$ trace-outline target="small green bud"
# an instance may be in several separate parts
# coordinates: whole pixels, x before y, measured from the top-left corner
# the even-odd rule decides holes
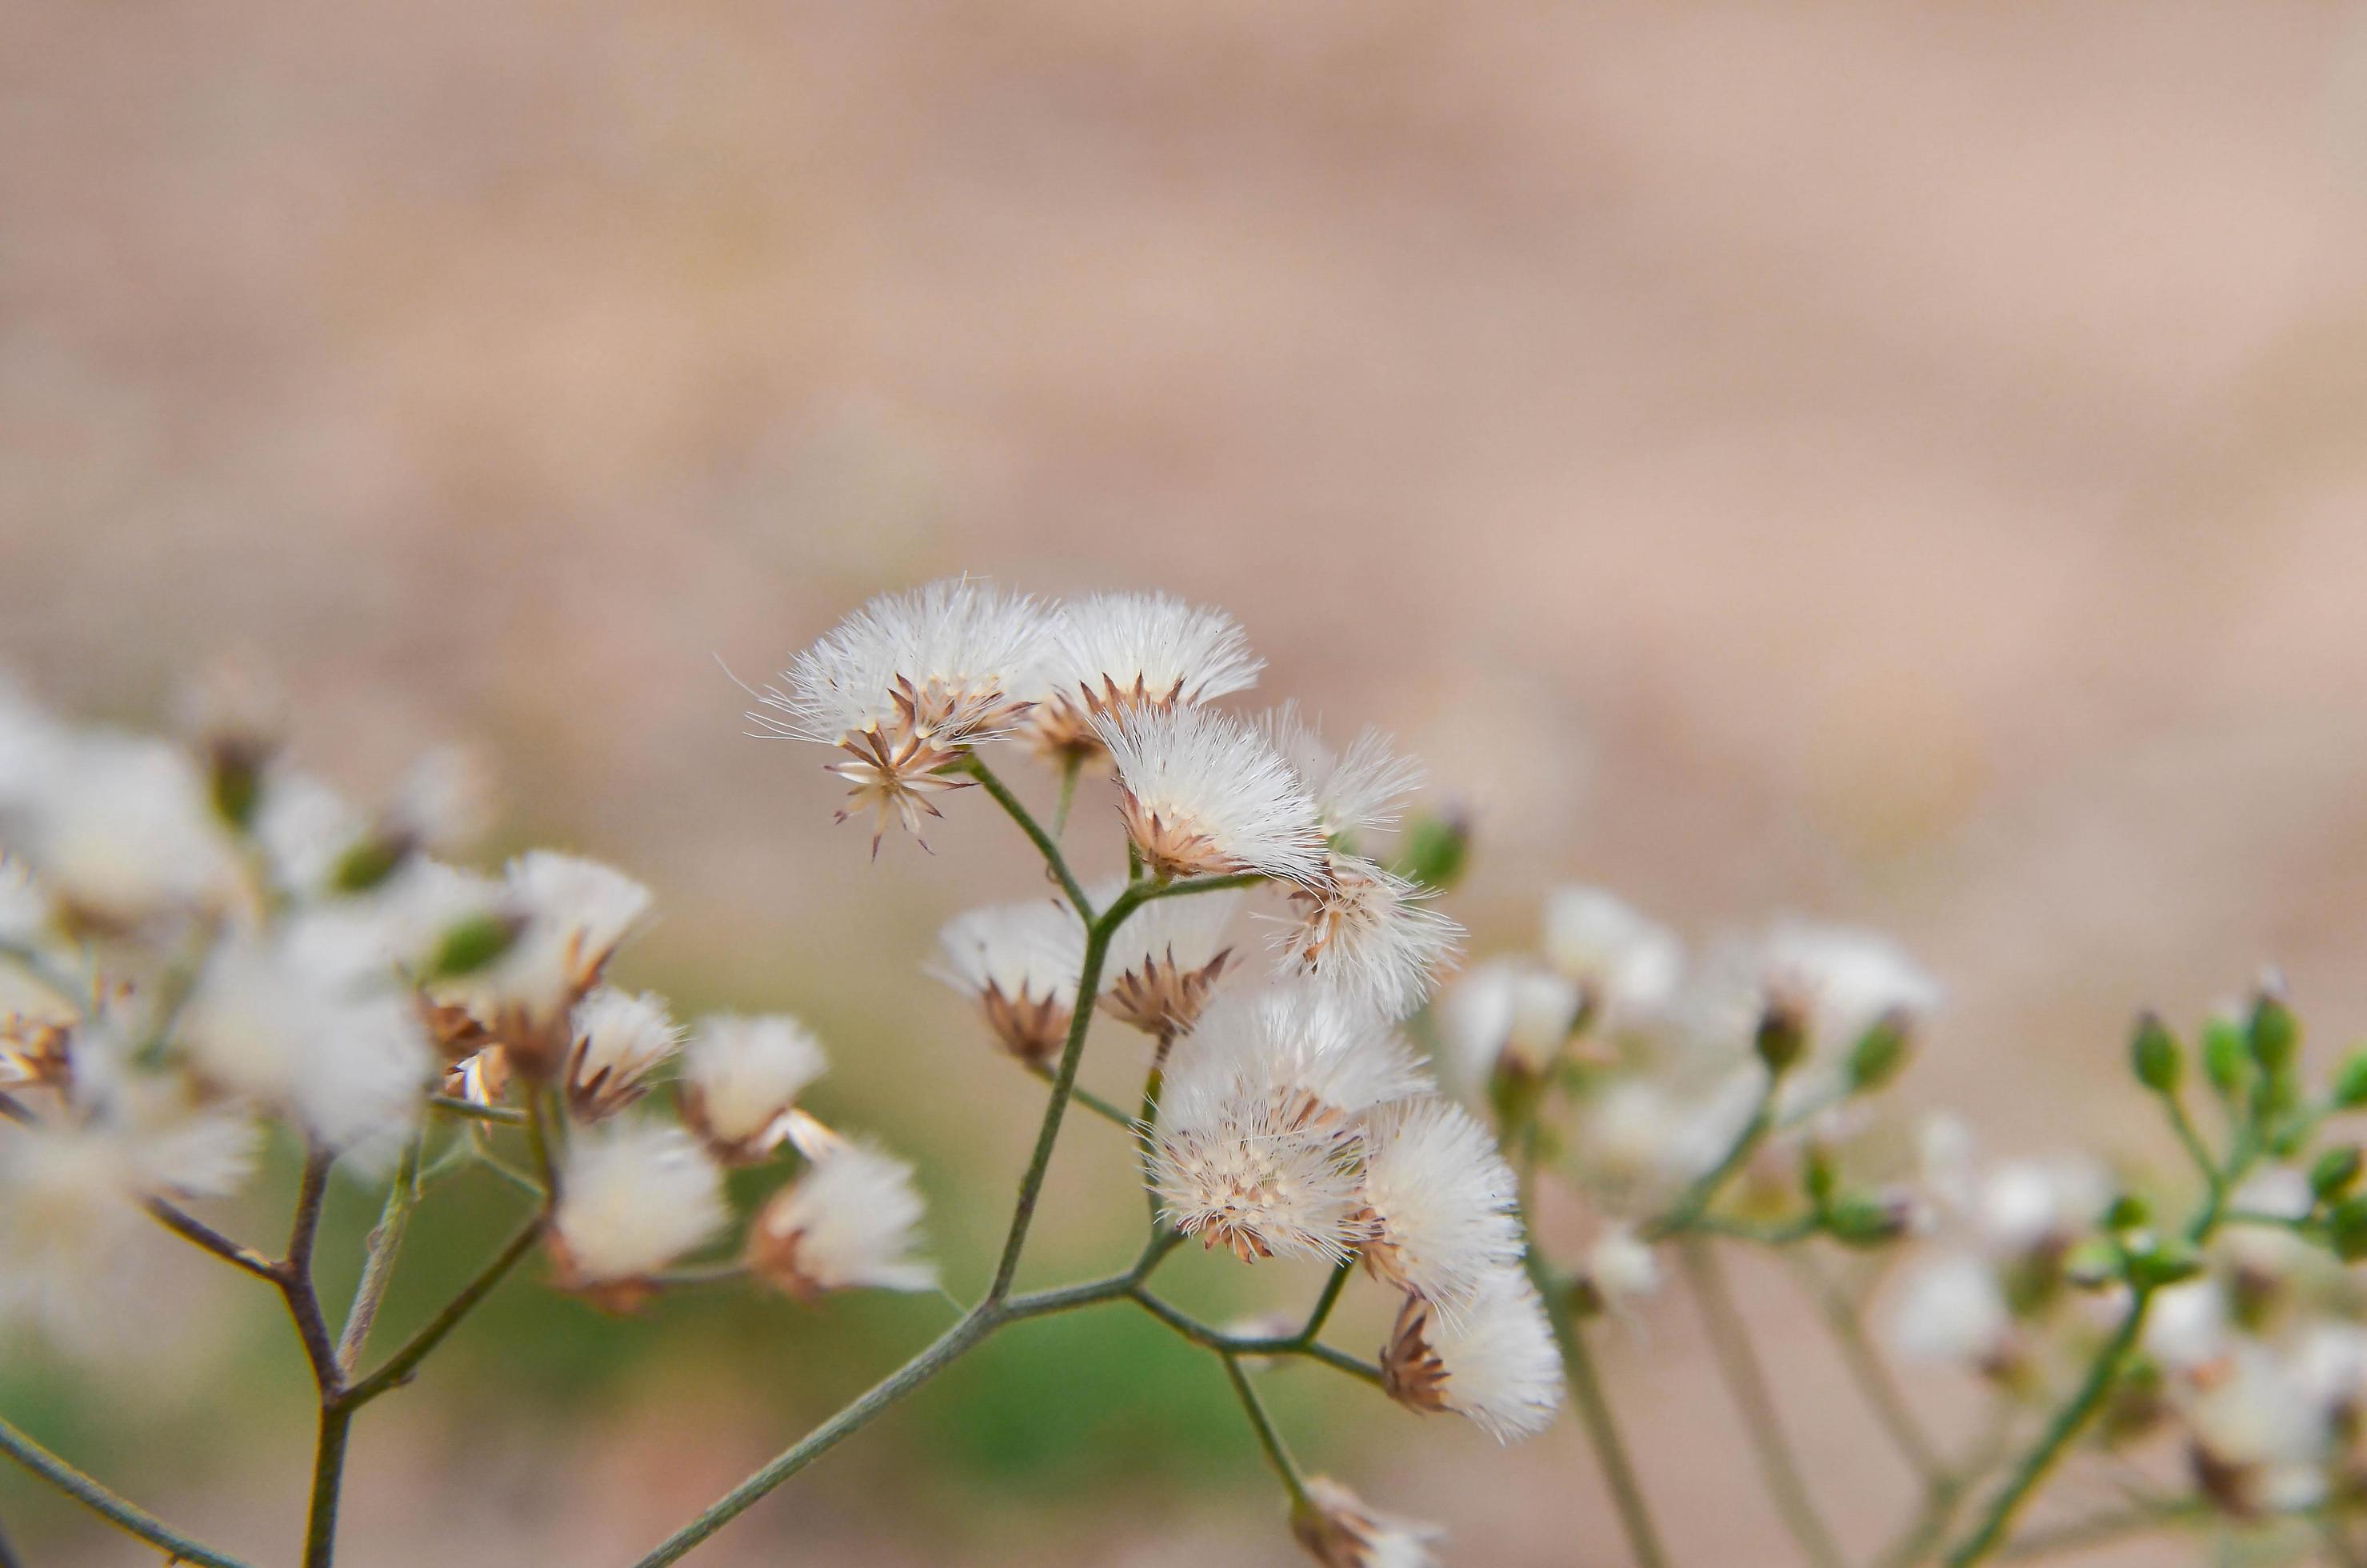
[[[1836,1175],[1829,1149],[1820,1142],[1811,1142],[1803,1155],[1803,1188],[1812,1203],[1821,1210],[1831,1198],[1836,1188]]]
[[[1472,833],[1469,816],[1461,808],[1451,806],[1442,812],[1426,813],[1415,819],[1405,831],[1401,849],[1392,869],[1398,874],[1423,887],[1440,891],[1450,890],[1467,870]]]
[[[2124,1193],[2115,1199],[2102,1217],[2105,1229],[2118,1233],[2138,1230],[2149,1223],[2151,1217],[2150,1206],[2142,1196],[2133,1193]]]
[[[2202,1272],[2204,1264],[2198,1249],[2182,1240],[2171,1238],[2143,1247],[2130,1247],[2127,1258],[2127,1272],[2131,1284],[2142,1289],[2157,1289],[2190,1279]]]
[[[2176,1092],[2182,1075],[2183,1057],[2180,1043],[2157,1015],[2149,1011],[2140,1015],[2131,1042],[2131,1063],[2135,1077],[2147,1088],[2165,1095]]]
[[[1910,1054],[1911,1041],[1908,1018],[1904,1013],[1891,1012],[1879,1018],[1855,1043],[1848,1065],[1850,1086],[1855,1093],[1872,1093],[1883,1087],[1905,1066]]]
[[[2367,1105],[2367,1051],[2359,1051],[2349,1055],[2337,1070],[2332,1085],[2332,1097],[2336,1108],[2343,1109],[2354,1109]]]
[[[2356,1185],[2362,1168],[2361,1151],[2354,1144],[2327,1149],[2316,1162],[2310,1173],[2310,1186],[2321,1202],[2339,1199]]]
[[[2250,1055],[2272,1079],[2288,1074],[2295,1062],[2300,1041],[2299,1023],[2282,997],[2281,987],[2273,982],[2263,985],[2256,996],[2247,1028]]]
[[[2233,1100],[2240,1095],[2251,1074],[2250,1055],[2246,1032],[2236,1021],[2223,1017],[2211,1020],[2205,1027],[2203,1038],[2203,1059],[2205,1074],[2214,1089],[2223,1098]]]
[[[2087,1290],[2100,1290],[2119,1280],[2123,1273],[2123,1256],[2119,1247],[2104,1240],[2091,1239],[2075,1245],[2064,1256],[2061,1264],[2063,1278],[2077,1289]]]
[[[1868,1248],[1883,1245],[1900,1237],[1907,1230],[1911,1213],[1904,1203],[1852,1197],[1832,1203],[1826,1212],[1824,1221],[1826,1232],[1838,1243],[1851,1247]]]
[[[2327,1229],[2328,1242],[2335,1253],[2345,1262],[2355,1262],[2367,1256],[2367,1197],[2353,1196],[2341,1201],[2327,1217]]]
[[[241,748],[223,747],[213,755],[210,784],[210,801],[223,823],[243,833],[252,826],[264,795],[263,756]]]
[[[1808,1045],[1805,1021],[1796,1007],[1783,998],[1771,998],[1761,1017],[1754,1040],[1755,1051],[1771,1074],[1779,1077],[1798,1062]]]
[[[337,860],[331,873],[331,885],[336,892],[347,894],[365,892],[384,883],[409,856],[413,846],[402,835],[373,832],[350,846]]]
[[[469,917],[445,929],[427,964],[425,978],[431,980],[448,979],[482,970],[506,952],[522,928],[517,921],[497,915],[487,914]]]

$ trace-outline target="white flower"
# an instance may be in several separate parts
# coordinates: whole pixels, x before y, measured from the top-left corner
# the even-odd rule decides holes
[[[1298,971],[1346,992],[1376,1009],[1399,1017],[1415,1011],[1430,993],[1436,970],[1455,954],[1463,928],[1428,905],[1431,892],[1360,857],[1335,853],[1329,858],[1329,874],[1320,882],[1293,888],[1289,897],[1297,912],[1276,938],[1281,971]]]
[[[1367,1151],[1363,1186],[1374,1232],[1364,1251],[1367,1264],[1377,1276],[1437,1306],[1450,1319],[1464,1312],[1489,1274],[1517,1266],[1524,1248],[1514,1206],[1516,1181],[1487,1130],[1462,1107],[1440,1098],[1415,1098],[1377,1108],[1366,1117]]]
[[[1385,1389],[1398,1401],[1418,1410],[1446,1410],[1464,1415],[1501,1443],[1529,1437],[1551,1424],[1562,1393],[1562,1366],[1544,1305],[1528,1280],[1514,1268],[1489,1275],[1465,1310],[1452,1319],[1441,1318],[1429,1301],[1408,1296],[1382,1358]]]
[[[1151,1188],[1161,1200],[1162,1218],[1178,1232],[1229,1247],[1243,1263],[1272,1256],[1319,1256],[1336,1262],[1345,1258],[1366,1232],[1356,1167],[1363,1142],[1350,1118],[1304,1093],[1240,1088],[1214,1074],[1169,1085],[1160,1106],[1152,1141]]]
[[[1891,1316],[1890,1340],[1897,1352],[1904,1358],[1984,1367],[2005,1355],[2013,1335],[2012,1316],[1991,1266],[1980,1256],[1954,1253],[1924,1262],[1906,1279]]]
[[[646,1092],[648,1076],[682,1045],[683,1031],[674,1024],[664,999],[652,993],[632,994],[603,985],[588,993],[573,1012],[573,1038],[563,1079],[570,1108],[581,1120],[600,1120],[629,1105]]]
[[[1062,607],[1056,623],[1047,675],[1049,696],[1035,715],[1035,733],[1046,749],[1075,756],[1099,753],[1103,743],[1093,723],[1100,716],[1143,708],[1193,705],[1252,687],[1262,667],[1237,622],[1221,609],[1193,607],[1168,594],[1097,594]]]
[[[1659,1176],[1667,1170],[1670,1149],[1676,1139],[1677,1113],[1664,1088],[1646,1077],[1625,1076],[1613,1081],[1583,1106],[1584,1133],[1575,1150],[1591,1167],[1614,1183],[1634,1183]]]
[[[1228,889],[1151,901],[1136,907],[1112,936],[1104,959],[1101,1007],[1127,1025],[1166,1040],[1190,1031],[1195,1025],[1232,956],[1227,935],[1240,900],[1240,891]],[[1094,890],[1095,908],[1107,908],[1127,884],[1117,880]]]
[[[1293,1532],[1302,1547],[1322,1568],[1435,1568],[1438,1560],[1430,1548],[1444,1536],[1437,1528],[1376,1511],[1346,1486],[1319,1475],[1306,1481],[1307,1506],[1294,1509]]]
[[[1219,1096],[1234,1094],[1285,1102],[1306,1097],[1329,1111],[1352,1115],[1388,1101],[1434,1093],[1435,1087],[1412,1048],[1388,1021],[1359,1006],[1314,987],[1288,983],[1256,991],[1233,991],[1218,996],[1179,1048],[1168,1069],[1170,1093]]]
[[[1450,1057],[1458,1064],[1458,1077],[1475,1091],[1484,1086],[1501,1063],[1534,1076],[1543,1074],[1566,1049],[1585,1001],[1579,987],[1568,978],[1517,960],[1497,960],[1474,967],[1445,993],[1437,1012]]]
[[[2062,1244],[2098,1216],[2110,1202],[2112,1189],[2109,1175],[2092,1163],[2079,1158],[2048,1161],[2018,1161],[1998,1165],[1979,1185],[1976,1218],[1980,1234],[1999,1254],[2019,1255]]]
[[[432,854],[447,855],[468,850],[491,828],[494,804],[494,787],[489,765],[481,755],[469,747],[447,745],[427,752],[413,763],[398,786],[387,812],[389,829],[410,846]]]
[[[1767,995],[1778,1004],[1794,1007],[1814,1040],[1845,1051],[1878,1022],[1896,1017],[1911,1028],[1920,1024],[1939,1006],[1940,986],[1895,943],[1880,935],[1846,928],[1794,922],[1780,925],[1768,933],[1760,950],[1761,971]]]
[[[786,676],[787,690],[769,687],[759,696],[762,706],[783,715],[750,714],[764,733],[827,744],[844,755],[830,769],[848,783],[851,804],[838,812],[840,822],[866,809],[875,814],[874,855],[892,812],[917,837],[922,814],[940,815],[930,796],[973,782],[941,772],[972,746],[1006,735],[1025,717],[1041,685],[1051,625],[1044,608],[1028,597],[1004,594],[966,577],[873,599],[795,660]]]
[[[342,1148],[412,1125],[434,1074],[434,1060],[412,997],[395,984],[368,930],[345,922],[300,915],[275,939],[246,937],[225,942],[213,955],[182,1017],[179,1039],[201,1075],[221,1088],[292,1111],[328,1147]]]
[[[1608,1226],[1586,1252],[1583,1275],[1607,1308],[1618,1310],[1655,1294],[1659,1288],[1661,1276],[1656,1253],[1626,1225]]]
[[[940,933],[937,976],[976,1000],[1002,1047],[1024,1061],[1044,1064],[1058,1056],[1066,1041],[1083,964],[1085,931],[1076,913],[1063,902],[1039,900],[973,909],[949,922]]]
[[[806,1173],[765,1205],[749,1232],[748,1255],[752,1269],[790,1295],[805,1301],[825,1291],[866,1287],[909,1291],[935,1290],[938,1277],[934,1266],[912,1256],[924,1207],[910,1165],[866,1144],[844,1142],[819,1155]]]
[[[1117,770],[1123,816],[1128,834],[1152,872],[1169,877],[1251,871],[1293,881],[1318,882],[1323,872],[1327,851],[1312,803],[1294,770],[1268,743],[1239,720],[1213,709],[1151,709],[1096,721]]]
[[[2354,1419],[2367,1400],[2367,1329],[2350,1322],[2321,1322],[2307,1328],[2291,1355],[2294,1375],[2311,1403],[2338,1420]]]
[[[2143,1346],[2148,1355],[2172,1371],[2190,1372],[2217,1361],[2231,1344],[2225,1295],[2218,1282],[2203,1276],[2157,1291],[2143,1330]]]
[[[203,775],[187,755],[166,742],[105,730],[57,733],[21,759],[28,786],[9,832],[60,904],[79,921],[112,929],[132,926],[170,911],[221,906],[237,897],[238,866],[228,837],[211,809]]]
[[[1620,1028],[1648,1020],[1665,1010],[1674,997],[1683,965],[1683,949],[1674,935],[1603,889],[1567,885],[1548,895],[1544,911],[1543,954],[1557,971],[1581,987],[1591,1011],[1604,1027]]]
[[[1363,730],[1344,752],[1333,752],[1313,725],[1300,718],[1295,702],[1286,702],[1264,715],[1261,722],[1266,739],[1298,776],[1315,803],[1319,828],[1328,837],[1353,838],[1395,825],[1401,799],[1420,787],[1423,772],[1417,763],[1395,756],[1387,737],[1373,728]]]
[[[678,1128],[644,1118],[618,1119],[582,1132],[571,1142],[559,1176],[559,1198],[553,1219],[555,1256],[561,1278],[571,1288],[631,1285],[650,1278],[719,1233],[730,1218],[720,1170],[691,1135]]]
[[[2223,1373],[2187,1389],[2184,1415],[2196,1445],[2207,1460],[2203,1477],[2206,1490],[2217,1500],[2238,1513],[2296,1510],[2316,1505],[2326,1489],[2323,1464],[2330,1433],[2328,1410],[2312,1400],[2294,1370],[2263,1345],[2241,1343]]]
[[[275,885],[309,899],[325,892],[342,860],[370,829],[367,816],[327,784],[312,775],[290,769],[275,770],[259,805],[252,831],[270,867]]]
[[[645,924],[652,899],[646,886],[599,862],[542,849],[518,857],[505,869],[504,912],[519,927],[506,949],[488,967],[436,985],[436,996],[465,1008],[483,1028],[496,1037],[512,1062],[531,1077],[546,1081],[559,1071],[571,1040],[563,1025],[576,1002],[600,982],[617,948]],[[464,881],[449,885],[466,893],[470,886]]]
[[[682,1058],[681,1100],[684,1120],[728,1164],[748,1164],[768,1156],[788,1134],[787,1118],[801,1092],[826,1070],[826,1056],[819,1040],[797,1020],[782,1016],[747,1017],[714,1014],[698,1021]]]

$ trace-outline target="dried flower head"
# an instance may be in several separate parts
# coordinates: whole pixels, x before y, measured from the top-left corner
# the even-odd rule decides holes
[[[1171,1084],[1161,1102],[1152,1139],[1151,1184],[1166,1222],[1184,1234],[1199,1236],[1206,1247],[1227,1246],[1244,1263],[1274,1256],[1319,1256],[1336,1262],[1347,1257],[1366,1233],[1356,1172],[1364,1142],[1352,1118],[1303,1091],[1249,1088],[1214,1076]]]
[[[1063,605],[1056,625],[1048,672],[1048,695],[1035,713],[1032,729],[1038,745],[1058,756],[1092,758],[1104,751],[1096,721],[1133,710],[1196,704],[1253,686],[1263,663],[1250,651],[1244,632],[1231,616],[1219,609],[1195,607],[1165,594],[1107,593]]]
[[[760,704],[782,716],[755,712],[749,717],[765,734],[829,744],[843,755],[828,769],[848,783],[850,803],[837,813],[840,822],[866,812],[873,815],[875,856],[891,815],[918,838],[923,815],[940,815],[932,796],[973,782],[945,773],[971,747],[1006,735],[1025,719],[1040,687],[1051,625],[1043,607],[1028,597],[1004,594],[965,577],[871,600],[794,661],[783,688],[766,687]]]
[[[1312,801],[1295,771],[1263,736],[1239,720],[1209,708],[1148,709],[1095,722],[1116,767],[1126,829],[1148,868],[1164,877],[1252,871],[1287,881],[1313,883],[1323,876],[1327,851]]]
[[[601,1120],[638,1100],[647,1091],[649,1075],[671,1057],[683,1043],[683,1031],[674,1022],[664,999],[653,993],[632,994],[604,985],[590,992],[573,1011],[573,1038],[566,1062],[564,1084],[570,1111],[581,1121]]]
[[[1292,1524],[1295,1538],[1310,1557],[1326,1568],[1435,1568],[1438,1560],[1431,1549],[1444,1534],[1434,1527],[1385,1514],[1370,1507],[1350,1489],[1327,1477],[1311,1477],[1306,1483],[1306,1503],[1294,1507]]]
[[[790,1134],[789,1118],[798,1096],[826,1070],[826,1056],[819,1040],[796,1019],[781,1016],[748,1017],[712,1014],[698,1022],[683,1054],[679,1093],[683,1119],[726,1165],[752,1164],[770,1156]]]
[[[1388,1020],[1353,1001],[1307,984],[1284,983],[1257,990],[1233,990],[1219,996],[1179,1049],[1168,1070],[1168,1086],[1172,1093],[1218,1096],[1236,1094],[1285,1103],[1304,1098],[1326,1112],[1352,1116],[1385,1102],[1436,1092],[1415,1051]]]
[[[1514,1269],[1489,1275],[1464,1311],[1451,1319],[1442,1318],[1432,1302],[1407,1296],[1381,1359],[1385,1390],[1400,1403],[1425,1412],[1449,1411],[1465,1416],[1499,1441],[1508,1443],[1545,1429],[1557,1411],[1562,1391],[1562,1366],[1544,1305],[1530,1282]]]
[[[228,908],[242,897],[237,859],[221,820],[210,806],[205,776],[187,753],[169,743],[108,730],[74,731],[19,714],[23,728],[0,736],[0,744],[18,747],[0,784],[0,830],[38,872],[62,916],[74,926],[97,934],[120,933],[173,913]]]
[[[1413,1012],[1428,997],[1437,969],[1453,956],[1463,932],[1460,925],[1428,905],[1432,893],[1360,857],[1335,853],[1328,858],[1328,875],[1319,882],[1294,887],[1289,895],[1296,913],[1275,940],[1282,971],[1301,972],[1343,991],[1377,1011],[1398,1017]]]
[[[1002,1047],[1024,1062],[1045,1063],[1059,1056],[1069,1031],[1084,956],[1085,930],[1074,911],[1063,902],[1039,900],[970,910],[947,924],[940,933],[937,976],[975,999]]]
[[[548,1242],[558,1283],[616,1311],[630,1310],[647,1298],[654,1275],[719,1233],[730,1219],[720,1171],[697,1140],[678,1127],[642,1118],[617,1119],[583,1132],[571,1143],[559,1176],[559,1197]]]
[[[1394,826],[1399,814],[1399,802],[1422,784],[1422,770],[1417,763],[1396,756],[1387,736],[1371,727],[1361,732],[1344,752],[1335,752],[1321,737],[1314,725],[1301,718],[1295,702],[1287,701],[1265,715],[1260,725],[1266,739],[1297,774],[1315,804],[1319,829],[1328,838],[1351,839]]]
[[[1101,1008],[1122,1022],[1166,1042],[1193,1030],[1232,959],[1228,932],[1240,900],[1238,891],[1222,890],[1142,903],[1132,911],[1113,936],[1104,960]],[[1096,908],[1105,908],[1125,885],[1116,881],[1096,891]]]
[[[1409,1293],[1436,1304],[1449,1318],[1464,1312],[1489,1276],[1517,1267],[1524,1247],[1515,1213],[1516,1182],[1486,1128],[1458,1105],[1440,1098],[1415,1098],[1379,1107],[1365,1118],[1369,1144],[1362,1180],[1372,1233],[1364,1253],[1372,1272]]]
[[[934,1266],[913,1256],[924,1207],[909,1165],[863,1142],[840,1142],[818,1154],[808,1171],[767,1203],[750,1228],[746,1258],[753,1272],[794,1298],[807,1301],[829,1291],[866,1287],[909,1291],[935,1290],[938,1277]]]

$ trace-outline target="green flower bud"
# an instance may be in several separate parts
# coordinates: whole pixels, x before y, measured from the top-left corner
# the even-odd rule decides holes
[[[2198,1249],[2182,1240],[2171,1238],[2143,1248],[2132,1247],[2128,1253],[2126,1268],[2131,1284],[2141,1289],[2158,1289],[2191,1278],[2202,1272],[2204,1264]]]
[[[1905,1014],[1895,1012],[1885,1015],[1861,1036],[1852,1050],[1848,1065],[1849,1080],[1852,1093],[1876,1092],[1893,1079],[1908,1062],[1911,1046],[1909,1021]]]
[[[1852,1247],[1868,1248],[1883,1245],[1903,1235],[1908,1227],[1911,1213],[1904,1203],[1852,1197],[1831,1204],[1824,1217],[1825,1231],[1838,1243]]]
[[[2316,1160],[2310,1173],[2310,1187],[2322,1202],[2339,1199],[2356,1185],[2362,1169],[2361,1151],[2354,1144],[2330,1148]]]
[[[2265,984],[2256,996],[2247,1028],[2250,1055],[2271,1078],[2282,1076],[2293,1067],[2300,1041],[2300,1027],[2275,983]]]
[[[2345,1262],[2355,1262],[2367,1256],[2367,1197],[2353,1196],[2341,1201],[2327,1217],[2327,1229],[2328,1242],[2335,1253]]]
[[[1399,854],[1391,869],[1398,874],[1425,888],[1446,891],[1458,881],[1467,869],[1472,831],[1469,818],[1461,809],[1450,806],[1446,811],[1418,816],[1405,830]]]
[[[2225,1099],[2237,1099],[2251,1075],[2251,1059],[2245,1029],[2232,1019],[2214,1018],[2205,1028],[2203,1038],[2203,1059],[2205,1074],[2217,1093]]]
[[[1784,999],[1771,998],[1759,1022],[1754,1040],[1755,1051],[1771,1074],[1780,1077],[1798,1062],[1805,1053],[1807,1042],[1805,1020],[1795,1007]]]
[[[2151,1221],[2150,1206],[2142,1196],[2133,1193],[2124,1193],[2115,1199],[2103,1216],[2104,1227],[2114,1232],[2128,1232],[2143,1228]]]
[[[444,931],[426,966],[425,980],[448,979],[483,970],[507,951],[521,929],[520,922],[502,915],[488,914],[465,918]]]
[[[2119,1247],[2102,1239],[2091,1239],[2075,1245],[2064,1256],[2061,1264],[2063,1278],[2076,1288],[2085,1290],[2100,1290],[2119,1280],[2123,1273],[2123,1256]]]
[[[1830,1199],[1836,1187],[1836,1176],[1829,1149],[1821,1143],[1811,1142],[1803,1155],[1803,1187],[1811,1202],[1821,1209]]]
[[[2354,1109],[2367,1105],[2367,1051],[2353,1052],[2344,1060],[2336,1073],[2332,1086],[2332,1097],[2337,1108]]]
[[[367,892],[384,883],[409,856],[413,846],[402,835],[374,831],[347,848],[339,858],[331,872],[331,885],[337,892],[350,894]]]
[[[2148,1011],[2139,1017],[2131,1042],[2131,1064],[2135,1077],[2148,1088],[2161,1095],[2174,1093],[2182,1076],[2183,1057],[2180,1043],[2156,1014]]]

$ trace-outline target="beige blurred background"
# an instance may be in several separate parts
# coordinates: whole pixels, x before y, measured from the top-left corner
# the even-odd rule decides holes
[[[1042,590],[1161,585],[1232,607],[1272,663],[1266,689],[1397,732],[1478,815],[1478,866],[1454,906],[1485,947],[1518,939],[1546,884],[1601,879],[1703,937],[1789,910],[1892,928],[1946,981],[1953,1002],[1908,1097],[1965,1102],[2000,1149],[2143,1135],[2106,1089],[2137,1003],[2190,1016],[2278,962],[2328,1050],[2367,1025],[2367,15],[2336,5],[2016,6],[890,4],[0,1],[0,661],[74,710],[150,719],[192,666],[228,649],[259,650],[296,693],[306,761],[365,793],[432,740],[468,739],[496,760],[515,835],[617,858],[658,886],[667,915],[634,971],[702,1000],[798,1006],[832,1029],[840,1100],[920,1155],[966,1290],[1036,1103],[913,971],[936,920],[1027,876],[1006,830],[963,800],[928,857],[832,826],[818,751],[742,738],[739,692],[868,593],[961,569]],[[347,1529],[355,1566],[624,1561],[938,1325],[926,1302],[868,1331],[762,1315],[790,1384],[749,1376],[693,1328],[628,1327],[592,1397],[528,1313],[364,1424]],[[1127,1387],[1081,1388],[1054,1325],[1024,1331],[968,1384],[919,1400],[717,1541],[712,1562],[1282,1563],[1278,1506],[1217,1399],[1185,1411],[1187,1464]],[[1453,1527],[1463,1563],[1622,1563],[1625,1555],[1571,1428],[1513,1452],[1309,1390],[1288,1413],[1310,1460]],[[232,1353],[103,1396],[83,1457],[233,1548],[286,1556],[299,1513],[300,1385],[234,1386]],[[1681,1554],[1695,1563],[1788,1562],[1681,1304],[1612,1347],[1613,1375]],[[1870,1548],[1908,1491],[1776,1275],[1749,1275],[1776,1367],[1852,1543]],[[1114,1257],[1128,1207],[1082,1131],[1046,1275]],[[37,1562],[146,1562],[6,1475],[0,1511]],[[1134,1412],[1138,1430],[1004,1426],[1013,1400]],[[254,1307],[206,1287],[186,1312],[208,1324]]]

